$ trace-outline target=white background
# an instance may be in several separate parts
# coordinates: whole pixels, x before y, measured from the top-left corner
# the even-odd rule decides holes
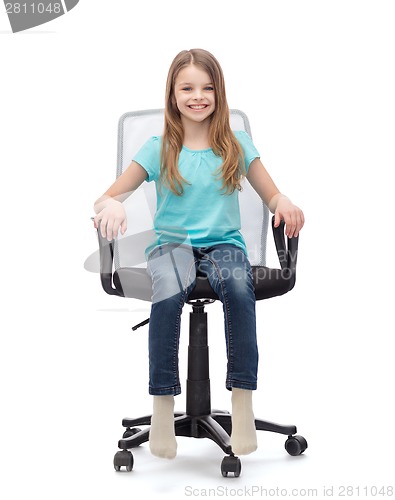
[[[73,10],[53,22],[13,35],[3,8],[0,14],[1,79],[0,84],[2,308],[0,449],[2,498],[79,499],[140,498],[143,493],[182,499],[192,486],[196,497],[212,487],[211,496],[228,486],[228,496],[242,493],[236,488],[317,488],[320,495],[331,486],[336,498],[342,485],[360,487],[359,496],[366,497],[364,487],[393,485],[393,332],[393,193],[395,89],[394,58],[394,5],[392,1],[226,1],[198,2],[152,0],[148,2],[82,0]],[[242,476],[226,480],[219,474],[223,452],[210,441],[179,438],[178,457],[172,462],[152,457],[146,444],[134,451],[135,465],[132,473],[115,473],[111,462],[122,432],[121,417],[151,413],[151,399],[147,391],[147,330],[130,331],[132,325],[148,317],[150,304],[107,296],[100,287],[99,276],[83,270],[84,260],[98,248],[91,220],[94,200],[115,180],[117,120],[126,111],[163,107],[165,78],[172,59],[181,49],[203,47],[217,56],[225,73],[229,106],[244,110],[250,118],[254,140],[264,163],[281,190],[303,208],[307,221],[300,238],[297,284],[291,294],[258,304],[259,349],[261,354],[258,391],[254,395],[255,416],[296,426],[310,446],[301,458],[286,455],[283,436],[260,433],[258,452],[242,458]],[[213,408],[230,409],[230,394],[224,389],[225,357],[220,303],[209,307],[212,393]],[[185,311],[181,345],[181,379],[186,378],[187,315]],[[184,409],[184,395],[176,397],[176,408]]]

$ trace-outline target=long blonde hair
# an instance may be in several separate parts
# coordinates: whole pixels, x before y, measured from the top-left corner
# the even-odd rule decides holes
[[[208,51],[201,49],[192,49],[180,52],[174,59],[170,67],[167,79],[165,99],[164,133],[162,138],[161,161],[161,181],[177,195],[183,195],[183,184],[187,182],[180,173],[178,167],[178,158],[183,145],[184,133],[180,112],[177,106],[174,94],[175,81],[180,71],[187,66],[194,64],[208,73],[214,86],[215,104],[215,110],[210,117],[209,138],[209,144],[215,155],[220,156],[223,162],[218,172],[219,177],[223,182],[222,187],[227,195],[236,189],[241,190],[240,182],[245,174],[244,158],[242,149],[231,129],[230,124],[229,109],[226,98],[225,85],[222,69],[214,56]]]

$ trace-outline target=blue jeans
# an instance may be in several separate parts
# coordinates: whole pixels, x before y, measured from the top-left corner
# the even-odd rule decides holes
[[[226,388],[230,390],[234,387],[244,389],[255,390],[257,385],[258,354],[256,335],[255,296],[251,268],[249,261],[243,250],[234,245],[224,244],[202,248],[195,248],[185,245],[166,244],[157,248],[149,255],[147,269],[151,276],[153,289],[152,304],[149,326],[149,393],[153,395],[178,395],[181,391],[178,367],[178,355],[181,313],[184,304],[195,285],[197,272],[204,274],[223,304],[227,355],[227,365]]]

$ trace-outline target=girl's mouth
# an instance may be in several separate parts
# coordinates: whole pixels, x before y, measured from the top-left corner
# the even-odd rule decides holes
[[[201,105],[189,105],[188,107],[191,109],[196,110],[200,110],[204,109],[209,105],[203,104]]]

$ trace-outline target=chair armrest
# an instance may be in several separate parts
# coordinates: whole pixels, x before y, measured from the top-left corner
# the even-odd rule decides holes
[[[277,229],[274,225],[275,216],[272,216],[272,227],[275,244],[282,271],[289,273],[289,278],[292,282],[292,287],[294,286],[296,277],[296,270],[299,236],[291,238],[287,238],[287,243],[286,245],[284,229],[285,225],[283,219]]]
[[[100,221],[97,228],[98,241],[99,243],[100,267],[100,275],[102,286],[105,292],[112,295],[124,296],[122,292],[117,289],[113,287],[112,280],[113,273],[112,272],[113,267],[114,251],[114,240],[109,241],[101,235],[100,228]]]

